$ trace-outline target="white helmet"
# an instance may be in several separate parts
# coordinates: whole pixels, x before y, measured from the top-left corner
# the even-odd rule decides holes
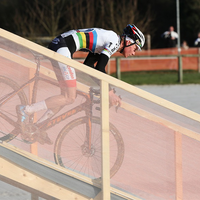
[[[144,45],[145,41],[145,38],[142,32],[133,24],[132,25],[128,24],[126,27],[125,29],[124,27],[123,34],[121,35],[125,36],[125,39],[129,39],[130,37],[130,40],[133,40],[133,44],[136,44],[138,47],[140,51],[141,49]]]

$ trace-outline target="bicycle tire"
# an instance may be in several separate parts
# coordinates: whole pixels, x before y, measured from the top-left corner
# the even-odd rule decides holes
[[[16,106],[21,104],[23,105],[27,105],[27,98],[23,90],[21,90],[5,103],[1,102],[0,105],[0,140],[5,142],[9,142],[13,139],[19,134],[18,119],[16,111]],[[20,87],[16,82],[6,77],[2,76],[0,76],[0,100],[8,94],[14,91],[17,91]]]
[[[92,178],[97,178],[101,177],[101,131],[100,124],[101,120],[97,117],[93,117],[92,122],[92,129],[96,133],[92,133],[91,144],[92,142],[90,155],[86,154],[83,149],[84,148],[85,134],[82,130],[86,130],[85,126],[87,118],[85,116],[80,118],[76,119],[71,122],[62,129],[57,138],[55,143],[54,150],[54,158],[56,163],[61,166],[74,171]],[[120,133],[115,126],[110,123],[110,151],[111,155],[110,164],[111,167],[110,172],[110,177],[113,177],[117,172],[121,166],[124,158],[124,143],[122,137]]]

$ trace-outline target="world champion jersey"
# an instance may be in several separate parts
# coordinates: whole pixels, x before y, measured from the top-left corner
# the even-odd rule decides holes
[[[106,55],[110,58],[112,54],[113,54],[119,49],[120,45],[120,38],[114,31],[101,29],[102,28],[91,28],[87,29],[81,29],[73,30],[66,32],[60,35],[64,38],[70,35],[72,36],[75,42],[76,46],[76,51],[84,49],[86,49],[94,53],[102,54],[100,53],[102,53]]]

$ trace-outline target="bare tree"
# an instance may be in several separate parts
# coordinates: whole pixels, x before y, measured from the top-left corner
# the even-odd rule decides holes
[[[154,18],[153,14],[151,12],[151,8],[148,9],[145,15],[141,16],[141,15],[138,8],[138,0],[122,0],[124,1],[118,0],[111,0],[107,2],[107,9],[106,14],[107,12],[107,18],[106,22],[110,22],[108,25],[113,28],[113,30],[119,33],[122,33],[124,27],[128,24],[134,24],[139,27],[141,31],[145,33],[148,33],[149,29]],[[110,19],[109,21],[108,19],[108,17]]]
[[[30,1],[24,0],[25,10],[26,12],[21,15],[21,13],[17,12],[16,13],[14,21],[16,26],[23,36],[49,36],[54,37],[63,32],[71,29],[82,28],[99,27],[107,29],[111,29],[120,34],[122,33],[123,29],[127,24],[132,23],[136,24],[141,31],[145,33],[149,33],[153,17],[150,7],[147,11],[145,15],[141,15],[138,8],[138,0],[94,0],[75,0],[77,1],[69,0],[36,0]]]
[[[14,24],[16,28],[16,32],[20,35],[26,37],[34,37],[39,30],[38,23],[35,21],[37,21],[35,17],[34,16],[30,17],[30,16],[25,14],[23,15],[17,10],[14,16]]]
[[[88,28],[94,26],[95,20],[95,0],[89,0],[91,1],[83,0],[77,0],[75,3],[71,2],[70,5],[70,9],[68,15],[67,14],[68,21],[70,25],[71,29],[80,28]]]
[[[17,11],[15,15],[15,21],[14,21],[17,27],[22,34],[29,33],[29,36],[34,36],[38,34],[48,35],[53,37],[60,33],[59,24],[61,19],[63,18],[70,8],[66,6],[66,1],[64,0],[51,0],[45,1],[39,0],[27,1],[25,0],[24,3],[26,12],[22,14]],[[61,28],[64,28],[68,26],[69,25],[63,25],[65,26]]]
[[[104,0],[100,0],[100,6],[99,4],[100,9],[100,13],[99,16],[100,22],[99,23],[100,27],[105,27],[105,19],[104,21],[105,17],[104,18],[105,14],[105,8],[106,2]]]

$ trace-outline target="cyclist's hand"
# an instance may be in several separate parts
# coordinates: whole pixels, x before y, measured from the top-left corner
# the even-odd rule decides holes
[[[109,93],[109,99],[110,107],[115,106],[116,106],[120,107],[121,105],[121,98],[115,94],[114,90],[110,90]]]

